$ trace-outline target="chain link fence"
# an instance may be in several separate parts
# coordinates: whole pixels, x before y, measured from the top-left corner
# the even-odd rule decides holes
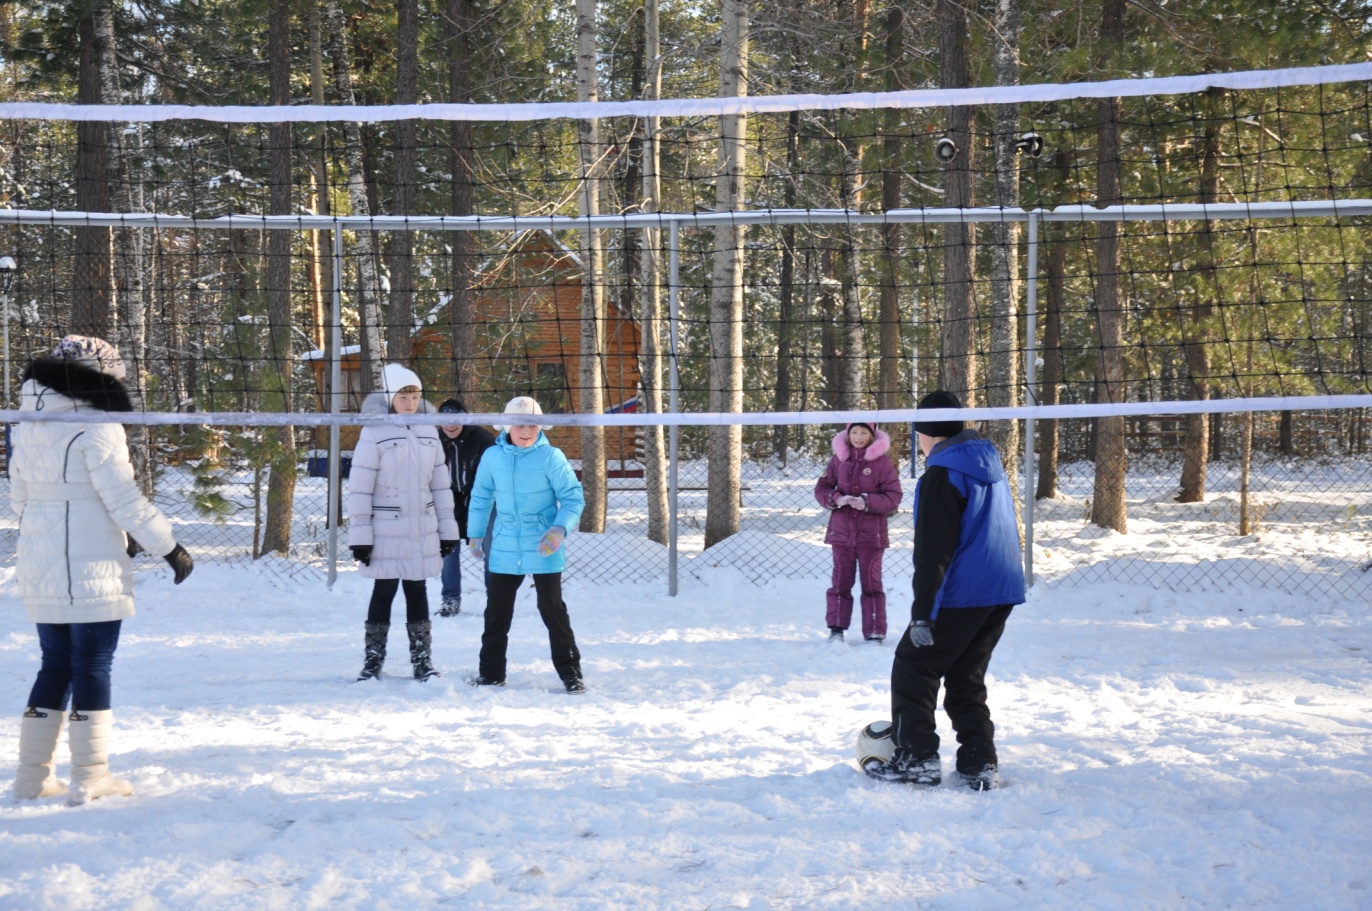
[[[1372,597],[1372,455],[1357,450],[1364,418],[1352,412],[1256,417],[1252,453],[1246,476],[1239,448],[1240,422],[1231,414],[1214,423],[1204,500],[1193,503],[1177,502],[1182,463],[1180,421],[1130,419],[1131,450],[1148,445],[1152,452],[1132,455],[1127,475],[1128,525],[1124,534],[1090,524],[1095,468],[1090,456],[1090,421],[1060,422],[1055,494],[1035,501],[1033,535],[1035,581],[1049,588],[1107,581],[1181,592],[1231,591],[1238,587],[1275,588],[1295,595],[1358,599]],[[828,515],[812,495],[815,482],[826,466],[835,427],[790,427],[787,457],[776,457],[772,428],[746,428],[739,533],[704,551],[708,474],[702,428],[683,428],[678,466],[678,574],[684,580],[722,572],[757,586],[779,578],[815,579],[821,593],[830,572],[830,550],[823,542]],[[260,556],[266,509],[267,471],[229,458],[210,471],[195,459],[158,468],[155,502],[171,518],[178,538],[200,562],[240,565],[283,578],[325,579],[328,567],[327,482],[319,458],[298,464],[290,553]],[[667,589],[669,548],[648,538],[648,501],[641,465],[627,463],[608,480],[606,532],[570,535],[568,578],[600,583],[659,583]],[[913,497],[908,430],[890,428],[905,497],[889,521],[891,545],[885,555],[886,588],[897,603],[908,593],[913,543]],[[6,507],[0,510],[0,570],[14,566],[18,519]],[[339,570],[350,571],[345,518],[339,534]],[[479,587],[480,571],[465,552],[464,580]],[[138,569],[163,566],[154,555],[135,559]],[[8,503],[8,477],[0,480],[0,496]],[[1241,534],[1240,522],[1246,509],[1249,531]]]

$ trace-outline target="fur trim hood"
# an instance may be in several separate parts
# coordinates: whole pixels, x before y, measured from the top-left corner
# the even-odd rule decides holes
[[[873,441],[866,448],[863,457],[865,461],[874,461],[886,455],[890,449],[890,438],[883,430],[875,429]],[[842,460],[846,460],[851,457],[853,450],[848,441],[848,432],[852,425],[850,424],[835,436],[832,443],[833,452]]]
[[[120,380],[80,361],[54,357],[41,357],[32,361],[25,370],[20,384],[30,380],[47,390],[102,411],[111,412],[133,412],[133,406],[127,390]],[[37,402],[35,410],[43,410],[43,393],[40,389],[36,394]]]

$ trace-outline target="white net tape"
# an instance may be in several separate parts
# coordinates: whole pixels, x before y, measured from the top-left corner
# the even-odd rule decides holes
[[[1372,79],[1372,63],[1351,64],[1108,81],[836,94],[799,94],[648,101],[478,104],[230,106],[154,105],[86,105],[16,102],[0,103],[0,119],[139,122],[146,123],[186,119],[228,123],[329,122],[340,121],[369,122],[415,120],[503,122],[616,117],[708,117],[803,110],[844,110],[901,109],[1059,101],[1080,98],[1130,97],[1194,93],[1213,87],[1237,90],[1306,86]]]

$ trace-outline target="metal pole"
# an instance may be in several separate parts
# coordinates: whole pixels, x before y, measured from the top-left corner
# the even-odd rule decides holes
[[[341,413],[342,393],[341,349],[342,345],[342,227],[336,225],[332,230],[332,254],[333,284],[331,316],[330,363],[330,413]],[[340,428],[335,424],[329,427],[328,474],[328,526],[329,530],[328,553],[328,587],[332,587],[337,577],[338,549],[338,527],[341,517],[341,461]]]
[[[678,331],[679,279],[679,222],[673,219],[670,223],[669,241],[669,411],[674,414],[679,410]],[[678,461],[679,427],[674,423],[669,429],[669,596],[676,596],[678,591]]]
[[[0,296],[0,303],[3,307],[3,360],[4,406],[5,410],[9,410],[11,405],[11,384],[9,344],[10,294],[8,285],[11,277],[9,273],[0,277],[0,282],[4,282],[5,286]],[[5,454],[4,473],[8,477],[11,452],[12,432],[12,426],[7,421],[4,426],[4,448]]]
[[[1035,391],[1037,359],[1036,348],[1036,321],[1039,215],[1034,211],[1027,222],[1027,250],[1025,372],[1025,405],[1037,404]],[[1025,584],[1033,585],[1033,556],[1036,455],[1035,438],[1035,419],[1027,416],[1024,421],[1024,558]]]
[[[7,411],[10,406],[11,387],[10,360],[9,352],[10,294],[7,287],[0,296],[0,303],[3,307],[3,359],[4,406]]]

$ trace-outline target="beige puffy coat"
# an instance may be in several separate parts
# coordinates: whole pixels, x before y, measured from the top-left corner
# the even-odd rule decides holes
[[[25,422],[15,427],[10,468],[12,509],[20,517],[17,553],[17,585],[30,621],[54,624],[104,622],[134,615],[133,580],[124,532],[131,534],[150,554],[167,555],[177,546],[168,519],[144,496],[134,480],[124,428],[118,423],[72,424]],[[42,412],[103,411],[81,396],[90,390],[83,384],[102,383],[98,371],[71,367],[69,362],[59,371],[47,375],[48,381],[68,392],[64,394],[32,377],[21,388],[21,409]]]
[[[349,546],[372,545],[370,564],[361,566],[360,572],[365,578],[415,580],[439,576],[444,562],[439,550],[440,540],[457,541],[459,537],[449,476],[437,428],[430,425],[365,425],[354,450],[348,485]],[[364,405],[363,412],[388,411],[388,396],[375,392]]]

